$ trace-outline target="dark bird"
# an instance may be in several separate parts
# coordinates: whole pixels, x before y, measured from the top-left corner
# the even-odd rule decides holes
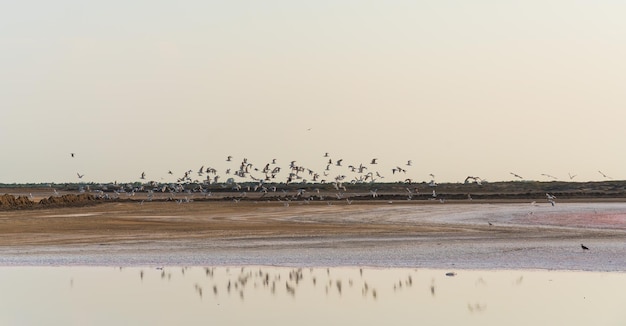
[[[75,157],[75,153],[71,153],[71,157],[74,158]]]
[[[582,244],[581,243],[581,248],[584,250],[589,250],[589,248]]]
[[[523,177],[515,173],[511,172],[510,173],[510,174],[517,178],[522,179],[523,179]]]

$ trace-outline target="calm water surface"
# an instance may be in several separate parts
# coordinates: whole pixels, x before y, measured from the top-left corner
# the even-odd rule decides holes
[[[0,325],[235,325],[251,324],[260,325],[382,325],[626,325],[626,273],[514,270],[505,271],[483,270],[441,270],[425,269],[336,267],[332,268],[297,268],[256,266],[234,267],[0,267]]]

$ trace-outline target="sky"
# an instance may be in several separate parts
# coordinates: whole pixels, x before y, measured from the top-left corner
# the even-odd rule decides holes
[[[170,182],[189,170],[197,171],[200,167],[235,168],[245,158],[259,168],[274,159],[286,170],[291,161],[321,173],[329,158],[358,166],[378,157],[378,166],[367,166],[390,182],[397,179],[430,180],[433,173],[439,182],[461,182],[469,175],[492,181],[518,180],[511,172],[530,180],[596,181],[626,179],[626,92],[626,19],[626,3],[619,1],[550,0],[546,1],[400,1],[279,1],[143,1],[50,1],[34,0],[0,3],[0,183],[125,182],[138,181],[142,171],[149,180]],[[401,177],[391,172],[395,166],[408,170]],[[343,173],[338,166],[327,178]],[[225,161],[230,154],[236,163]]]

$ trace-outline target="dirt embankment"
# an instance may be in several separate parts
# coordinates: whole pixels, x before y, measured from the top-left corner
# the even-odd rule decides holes
[[[4,195],[0,196],[0,210],[14,210],[34,208],[69,207],[83,206],[92,204],[96,202],[97,198],[90,194],[82,194],[76,195],[72,194],[68,194],[60,196],[52,196],[45,198],[36,203],[26,196],[15,196],[8,194]]]
[[[29,208],[35,206],[35,203],[25,196],[18,196],[18,197],[8,194],[0,196],[0,209],[7,210],[12,209],[16,209]]]

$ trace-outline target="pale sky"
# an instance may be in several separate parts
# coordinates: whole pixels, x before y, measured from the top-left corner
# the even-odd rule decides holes
[[[618,181],[626,178],[626,4],[622,1],[397,1],[105,1],[4,1],[0,6],[0,183],[138,181],[143,171],[149,180],[172,181],[187,171],[211,166],[221,171],[229,166],[225,156],[232,155],[236,166],[244,157],[260,168],[274,158],[285,170],[291,160],[321,173],[326,165],[325,151],[335,160],[344,158],[344,165],[364,163],[378,157],[379,164],[369,169],[385,176],[385,181],[408,178],[423,182],[432,172],[439,182],[461,182],[469,175],[492,181],[514,180],[511,171],[529,180],[551,180],[544,173],[562,180],[605,180],[598,170]],[[408,173],[397,179],[390,168],[405,165]]]

